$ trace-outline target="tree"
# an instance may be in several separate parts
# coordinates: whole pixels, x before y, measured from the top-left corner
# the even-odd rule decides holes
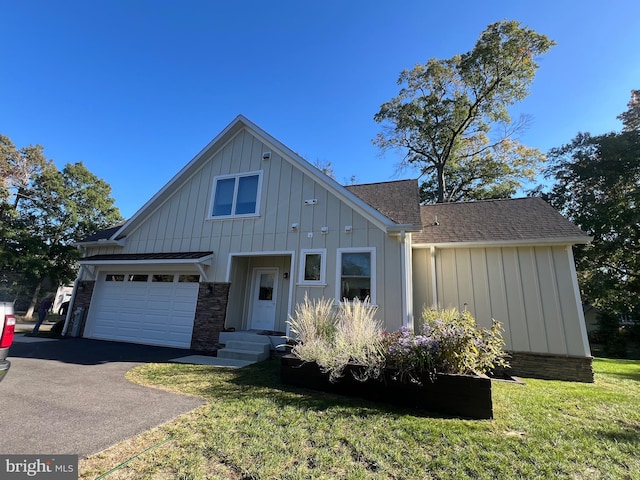
[[[594,137],[588,134],[578,134],[570,144],[554,149],[550,153],[551,164],[546,173],[556,181],[548,196],[549,202],[594,238],[590,245],[577,249],[575,257],[580,284],[584,300],[607,312],[618,315],[631,313],[640,314],[640,131],[623,131]]]
[[[640,90],[631,90],[631,99],[628,104],[628,110],[619,115],[617,118],[623,122],[623,131],[628,132],[634,131],[636,132],[640,132]]]
[[[33,177],[44,169],[52,166],[52,162],[47,160],[44,155],[42,146],[38,145],[31,145],[18,150],[8,136],[0,135],[0,202],[8,202],[12,194],[15,195],[14,200],[14,208],[18,203],[21,195],[28,186]]]
[[[435,198],[438,202],[512,195],[524,179],[532,179],[540,162],[544,160],[544,155],[536,149],[528,148],[517,142],[516,135],[527,125],[526,118],[513,122],[506,108],[526,98],[538,66],[535,59],[553,46],[554,42],[546,37],[513,21],[502,21],[488,26],[470,52],[443,60],[433,58],[401,73],[397,83],[402,86],[398,96],[383,104],[374,118],[383,128],[373,142],[383,150],[400,149],[406,152],[400,165],[417,167],[422,175],[435,176],[423,186],[426,198]]]
[[[12,270],[15,262],[21,258],[17,253],[19,243],[25,241],[25,236],[21,229],[22,224],[19,220],[17,209],[20,199],[24,197],[26,189],[29,188],[34,178],[46,169],[56,169],[52,162],[46,159],[43,153],[43,148],[39,145],[25,147],[20,149],[16,148],[10,138],[0,133],[0,269],[5,272]]]
[[[17,152],[38,152],[43,160],[37,168],[33,168],[17,182],[12,178],[12,183],[7,182],[6,194],[0,198],[0,205],[4,230],[10,234],[0,238],[0,270],[17,274],[33,288],[30,312],[35,304],[41,287],[46,278],[56,285],[69,282],[75,277],[79,253],[73,242],[119,222],[122,218],[111,196],[111,187],[93,174],[82,163],[68,164],[60,172],[52,162],[44,159],[42,147],[32,147],[18,151],[6,137],[1,137],[2,145],[6,147],[3,151],[13,155],[12,160],[2,163],[3,171],[10,171],[9,166],[14,165]],[[9,192],[12,188],[18,200],[10,201]]]

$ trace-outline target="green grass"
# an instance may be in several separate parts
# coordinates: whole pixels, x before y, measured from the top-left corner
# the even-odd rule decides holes
[[[515,478],[538,479],[640,479],[640,361],[596,359],[596,384],[586,384],[525,379],[526,385],[504,382],[493,383],[494,420],[485,421],[418,415],[408,410],[389,408],[368,402],[283,386],[278,380],[278,362],[273,360],[238,370],[222,370],[203,366],[151,364],[138,367],[128,374],[130,380],[208,399],[206,405],[163,426],[81,462],[81,478],[94,478],[149,447],[167,438],[169,442],[147,452],[107,476],[108,480],[129,478],[142,479],[438,479],[508,479]]]

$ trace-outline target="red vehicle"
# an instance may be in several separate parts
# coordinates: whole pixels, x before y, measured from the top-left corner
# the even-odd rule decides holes
[[[8,302],[0,302],[0,382],[9,370],[11,364],[7,359],[9,348],[13,341],[16,320],[14,313],[13,304]]]

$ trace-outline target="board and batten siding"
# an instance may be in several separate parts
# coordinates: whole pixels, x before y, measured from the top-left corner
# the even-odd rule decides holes
[[[229,259],[235,254],[250,253],[257,255],[273,252],[294,252],[294,264],[290,267],[289,282],[295,282],[290,305],[302,302],[306,292],[312,299],[317,297],[336,298],[336,252],[338,248],[357,247],[376,247],[377,302],[379,309],[377,316],[385,321],[385,328],[394,329],[402,326],[402,301],[399,288],[402,279],[401,262],[401,244],[397,237],[391,237],[297,165],[276,148],[264,142],[247,129],[242,129],[224,144],[204,153],[204,160],[197,169],[172,187],[170,196],[145,213],[145,217],[127,232],[125,248],[90,249],[86,254],[204,251],[214,251],[213,264],[207,268],[208,282],[232,282]],[[215,176],[261,171],[260,214],[255,217],[219,219],[209,218]],[[326,249],[326,286],[298,286],[300,253],[301,249]],[[228,312],[235,316],[240,314],[240,306],[229,306]],[[306,199],[317,199],[317,205],[304,205]],[[269,160],[262,159],[265,151],[272,152]],[[345,226],[352,226],[351,234],[345,232]],[[328,227],[328,233],[322,234],[321,227]],[[289,290],[284,285],[280,285],[282,293]],[[298,228],[292,231],[291,224],[298,224]]]
[[[489,328],[493,319],[503,324],[506,350],[581,356],[590,356],[588,348],[583,341],[580,311],[576,300],[573,261],[567,246],[521,246],[523,247],[457,248],[435,249],[435,270],[431,249],[415,249],[413,253],[414,307],[418,321],[420,312],[424,306],[453,307],[470,310],[480,327]],[[434,300],[434,290],[438,295]]]

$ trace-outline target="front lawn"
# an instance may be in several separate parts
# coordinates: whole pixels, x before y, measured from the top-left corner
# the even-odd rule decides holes
[[[81,462],[81,478],[92,479],[111,471],[104,479],[448,479],[472,478],[485,479],[537,478],[602,479],[637,479],[640,474],[640,361],[595,359],[596,384],[586,384],[528,379],[525,386],[509,382],[493,382],[494,420],[464,420],[439,416],[415,416],[411,411],[380,406],[370,402],[281,386],[278,375],[278,361],[274,360],[236,370],[178,364],[148,364],[135,369],[128,373],[129,380],[177,392],[201,396],[210,401],[206,405],[163,426],[138,436]]]

